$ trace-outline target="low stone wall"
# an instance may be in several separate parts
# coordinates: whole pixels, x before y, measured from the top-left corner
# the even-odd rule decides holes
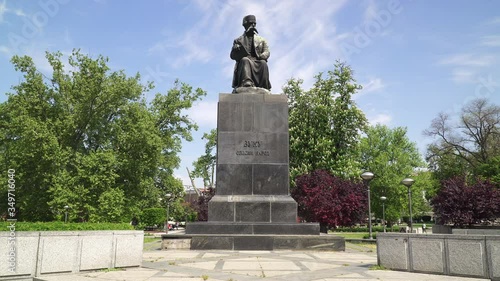
[[[479,226],[474,226],[466,228],[458,228],[446,225],[434,225],[432,228],[432,233],[437,234],[451,234],[474,235],[500,235],[500,227],[496,226],[483,227]]]
[[[169,250],[185,249],[198,250],[270,250],[304,250],[327,251],[345,251],[345,241],[343,237],[331,235],[236,235],[221,234],[217,235],[203,235],[193,234],[189,235],[164,234],[162,237],[162,250]]]
[[[500,235],[500,229],[495,229],[477,228],[463,229],[457,228],[453,228],[452,231],[453,234],[472,235]]]
[[[16,277],[33,277],[51,273],[62,273],[69,272],[73,273],[85,270],[103,269],[107,268],[140,266],[142,262],[143,239],[144,231],[58,231],[28,232],[20,231],[15,233],[15,251],[12,251],[12,234],[8,232],[0,232],[0,259],[5,259],[0,262],[0,279]],[[12,272],[10,261],[15,260],[15,272]]]
[[[377,250],[378,264],[389,269],[416,272],[482,278],[489,278],[492,280],[500,280],[500,236],[476,235],[430,234],[379,233],[377,235]]]

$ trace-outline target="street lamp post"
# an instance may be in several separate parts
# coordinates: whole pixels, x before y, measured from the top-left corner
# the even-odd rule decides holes
[[[373,173],[367,171],[361,174],[361,178],[363,179],[367,187],[368,201],[368,208],[369,226],[369,239],[373,239],[372,232],[371,213],[370,193],[370,189],[369,182],[373,179],[374,175]]]
[[[412,213],[411,192],[411,185],[416,181],[410,178],[405,178],[400,182],[408,188],[409,211],[410,229],[410,233],[413,233]]]
[[[67,223],[68,215],[68,211],[69,207],[67,204],[65,207],[64,205],[65,213],[65,223]]]
[[[169,231],[169,226],[168,228],[169,221],[168,223],[169,219],[169,211],[170,199],[172,198],[172,194],[168,193],[164,196],[166,197],[167,208],[166,217],[165,230],[167,234]]]
[[[382,201],[383,209],[383,225],[384,233],[386,232],[386,228],[385,213],[385,200],[388,199],[384,196],[381,196],[380,199]]]

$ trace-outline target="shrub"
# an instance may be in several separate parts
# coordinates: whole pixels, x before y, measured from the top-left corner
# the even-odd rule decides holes
[[[369,228],[367,227],[340,227],[338,228],[332,229],[332,231],[337,232],[369,232]],[[394,225],[391,227],[387,226],[386,229],[387,232],[398,232],[400,228],[399,226],[395,225]],[[372,226],[372,232],[383,232],[383,226]]]
[[[148,226],[158,225],[159,226],[164,224],[166,217],[166,210],[162,208],[147,208],[149,209],[144,209],[139,219],[141,225]]]
[[[134,230],[133,226],[128,223],[66,223],[58,221],[53,222],[15,222],[15,230],[18,231],[75,231],[98,230]],[[0,222],[0,226],[2,230],[6,231],[10,230],[7,228],[10,224],[10,222]]]
[[[375,232],[372,233],[372,238],[375,239],[376,239],[377,233]],[[365,234],[364,236],[363,234],[363,239],[369,239],[369,234]]]
[[[331,175],[328,171],[322,170],[317,170],[308,174],[302,175],[296,178],[296,187],[292,191],[292,197],[297,201],[299,208],[299,215],[309,221],[319,222],[322,232],[326,232],[327,227],[333,228],[337,226],[351,226],[363,220],[367,215],[366,207],[367,205],[367,198],[365,189],[361,183],[357,183]]]
[[[484,181],[478,180],[474,185],[468,185],[463,177],[456,177],[442,182],[442,186],[439,192],[431,201],[434,211],[438,218],[440,224],[453,224],[459,227],[475,224],[487,221],[493,222],[500,214],[500,190],[492,183],[488,181]]]

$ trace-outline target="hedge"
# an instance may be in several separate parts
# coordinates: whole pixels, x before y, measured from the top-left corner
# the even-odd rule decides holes
[[[166,218],[165,210],[161,208],[147,208],[146,210],[145,208],[139,218],[139,222],[141,226],[151,226],[155,225],[159,226],[163,226],[164,223]]]
[[[340,227],[335,229],[331,229],[332,232],[369,232],[369,228],[367,227]],[[393,225],[391,229],[391,227],[387,227],[386,230],[388,232],[399,232],[401,226]],[[373,226],[372,228],[372,232],[383,232],[383,226]]]
[[[71,231],[94,230],[134,230],[134,227],[128,223],[66,223],[58,221],[53,222],[15,222],[15,230],[18,231]],[[10,231],[9,227],[12,223],[3,221],[5,222],[0,222],[1,231]]]

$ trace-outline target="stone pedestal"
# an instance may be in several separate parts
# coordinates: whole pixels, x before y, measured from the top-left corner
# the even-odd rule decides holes
[[[208,222],[192,223],[187,225],[186,234],[193,236],[194,241],[203,241],[191,244],[192,248],[209,249],[213,243],[213,249],[227,248],[225,249],[235,249],[235,241],[239,245],[253,245],[248,247],[257,250],[274,248],[275,235],[286,235],[293,245],[292,249],[298,249],[303,245],[310,245],[302,241],[298,236],[292,239],[289,235],[319,235],[319,223],[297,223],[297,204],[289,194],[289,156],[288,112],[287,95],[239,94],[220,94],[218,108],[217,171],[217,181],[216,194],[209,203]],[[263,240],[262,244],[256,243]]]

